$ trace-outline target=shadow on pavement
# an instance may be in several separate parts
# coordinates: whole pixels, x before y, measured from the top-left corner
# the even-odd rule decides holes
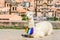
[[[27,38],[35,38],[33,36],[27,35],[25,34],[20,35]]]

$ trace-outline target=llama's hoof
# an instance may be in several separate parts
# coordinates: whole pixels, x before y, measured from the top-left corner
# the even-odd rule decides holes
[[[28,35],[29,38],[35,38],[32,36]]]
[[[25,35],[27,34],[24,35],[22,34],[23,37],[31,38],[35,38],[34,37],[30,35]]]

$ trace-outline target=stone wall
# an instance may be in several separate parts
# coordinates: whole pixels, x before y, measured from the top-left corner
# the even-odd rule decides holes
[[[60,22],[58,21],[59,22],[55,21],[50,21],[52,24],[54,29],[55,28],[60,28]],[[25,25],[23,26],[27,25],[27,22],[19,24],[22,26]],[[37,23],[36,21],[35,24]]]
[[[60,22],[51,22],[53,26],[53,28],[60,28]]]
[[[4,23],[6,22],[1,23],[0,21],[0,26],[9,26],[7,27],[12,26],[17,26],[21,28],[24,26],[25,28],[28,24],[26,20],[25,22],[23,21],[21,22],[8,22]],[[53,21],[49,21],[52,23],[54,29],[55,28],[60,28],[60,22]],[[36,21],[35,24],[37,23]]]

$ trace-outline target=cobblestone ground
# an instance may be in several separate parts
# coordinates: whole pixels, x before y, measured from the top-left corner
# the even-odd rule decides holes
[[[60,30],[54,30],[53,34],[49,36],[43,37],[45,38],[29,38],[23,37],[20,35],[25,34],[23,30],[10,29],[0,29],[0,40],[60,40]]]

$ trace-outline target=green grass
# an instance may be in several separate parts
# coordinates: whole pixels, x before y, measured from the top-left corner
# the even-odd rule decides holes
[[[60,29],[60,28],[52,28],[57,30],[58,29]]]
[[[20,27],[16,26],[0,26],[0,29],[24,29],[26,27],[24,26]],[[60,29],[60,28],[52,28],[57,30],[58,29]]]
[[[23,15],[22,20],[26,21],[27,19],[25,15],[24,17]]]
[[[24,26],[20,27],[16,26],[0,26],[0,29],[24,29]]]
[[[55,17],[50,17],[52,18],[47,17],[47,20],[55,21],[59,19]]]

